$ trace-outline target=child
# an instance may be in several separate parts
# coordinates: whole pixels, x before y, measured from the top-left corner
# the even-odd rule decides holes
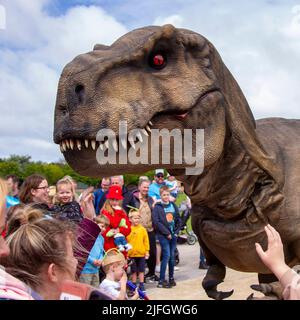
[[[158,239],[160,243],[162,251],[162,258],[160,270],[160,279],[158,285],[159,288],[170,288],[176,285],[174,278],[175,252],[177,241],[178,234],[180,230],[181,226],[181,222],[179,213],[178,208],[175,203],[170,201],[170,192],[168,186],[162,186],[159,191],[161,199],[161,203],[156,203],[156,204],[153,210],[153,225],[156,231]],[[169,282],[165,281],[166,268],[168,264],[169,268]]]
[[[131,249],[131,246],[127,242],[125,237],[130,234],[131,230],[130,223],[127,216],[126,212],[122,209],[121,204],[121,200],[123,199],[121,186],[117,185],[112,185],[109,189],[106,197],[107,199],[100,214],[107,216],[110,222],[109,226],[104,234],[105,243],[104,246],[105,251],[117,247],[121,251],[127,251]]]
[[[104,256],[104,239],[102,235],[101,235],[109,225],[109,221],[107,217],[102,215],[95,218],[95,221],[98,225],[101,231],[96,240],[91,250],[87,261],[83,269],[79,279],[80,282],[88,284],[98,288],[99,285],[99,269],[102,263],[102,260]]]
[[[128,242],[132,245],[132,249],[128,253],[128,257],[132,259],[133,263],[131,264],[132,280],[133,283],[136,284],[137,278],[137,273],[139,278],[139,289],[145,293],[144,282],[145,264],[145,260],[149,258],[149,248],[150,250],[148,234],[145,228],[140,224],[141,220],[141,216],[139,211],[133,209],[129,211],[129,216],[131,224],[131,232],[127,238]]]
[[[104,292],[110,295],[118,300],[128,300],[126,293],[127,280],[127,276],[124,268],[126,264],[126,261],[123,254],[118,251],[117,249],[113,248],[108,251],[104,257],[102,263],[102,267],[106,275],[105,279],[101,282],[100,287]],[[134,296],[130,300],[137,300],[139,296],[136,289]]]
[[[60,219],[68,219],[78,224],[83,218],[81,211],[80,205],[75,201],[74,202],[73,185],[69,180],[62,179],[57,182],[56,187],[57,191],[56,198],[56,204],[52,209],[55,215]]]

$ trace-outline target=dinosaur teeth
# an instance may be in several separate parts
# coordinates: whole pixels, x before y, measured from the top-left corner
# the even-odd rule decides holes
[[[151,133],[151,129],[147,124],[146,127],[145,127],[148,132]]]
[[[72,139],[71,138],[69,144],[70,142],[70,147],[73,151],[74,147],[74,143]]]
[[[95,140],[91,140],[91,146],[94,151],[96,148],[96,141]]]
[[[147,123],[151,126],[153,126],[153,123],[150,121]]]
[[[65,140],[65,141],[67,149],[71,148],[70,147],[70,144],[68,139]]]
[[[81,141],[77,139],[76,142],[78,150],[81,150]]]
[[[87,149],[89,146],[89,140],[87,139],[84,140],[85,146]]]

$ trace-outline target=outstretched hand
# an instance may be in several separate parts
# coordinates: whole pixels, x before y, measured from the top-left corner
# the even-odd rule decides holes
[[[272,226],[268,224],[265,228],[264,228],[268,238],[268,247],[266,251],[264,251],[259,243],[255,243],[257,253],[264,264],[276,275],[279,280],[283,274],[289,269],[285,262],[284,255],[283,246],[280,235]]]
[[[94,189],[93,187],[88,187],[82,194],[81,200],[80,202],[84,217],[89,219],[92,220],[96,215],[94,206],[93,201],[93,193],[92,193]]]

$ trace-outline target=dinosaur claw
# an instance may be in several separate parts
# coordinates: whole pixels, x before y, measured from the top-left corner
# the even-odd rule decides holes
[[[254,300],[254,295],[252,292],[247,298],[246,300]]]
[[[253,284],[255,285],[250,285],[251,289],[255,290],[256,291],[263,292],[261,293],[267,294],[272,292],[272,287],[268,284]]]
[[[217,300],[221,300],[225,299],[229,297],[233,294],[234,290],[228,291],[227,292],[219,291],[215,289],[210,289],[212,290],[207,290],[206,292],[209,297],[214,299]]]

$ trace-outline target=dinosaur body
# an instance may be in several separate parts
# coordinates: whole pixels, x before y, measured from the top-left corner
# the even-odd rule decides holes
[[[255,241],[266,247],[267,241],[263,227],[269,222],[281,233],[287,262],[292,266],[300,262],[300,212],[299,208],[300,180],[299,156],[300,120],[289,120],[278,118],[263,119],[255,122],[243,93],[211,43],[199,34],[183,29],[176,29],[170,25],[162,27],[148,27],[135,30],[122,37],[109,47],[97,45],[92,52],[80,55],[65,67],[59,83],[55,115],[54,141],[61,145],[62,152],[70,165],[81,174],[91,176],[101,176],[134,172],[139,173],[162,166],[184,183],[186,193],[190,196],[192,203],[192,225],[205,252],[210,267],[202,284],[210,298],[221,299],[231,294],[217,291],[217,285],[225,278],[225,266],[241,271],[265,274],[271,273],[261,262],[255,251]],[[103,128],[109,128],[117,132],[119,120],[127,121],[129,129],[139,128],[144,135],[144,139],[152,133],[148,127],[162,129],[204,129],[204,171],[198,175],[185,175],[186,163],[178,164],[171,155],[170,164],[153,164],[149,163],[99,165],[96,159],[96,149],[103,146],[101,141],[96,141],[97,132]],[[127,146],[131,145],[133,141],[126,141]],[[119,142],[123,137],[117,136]]]

